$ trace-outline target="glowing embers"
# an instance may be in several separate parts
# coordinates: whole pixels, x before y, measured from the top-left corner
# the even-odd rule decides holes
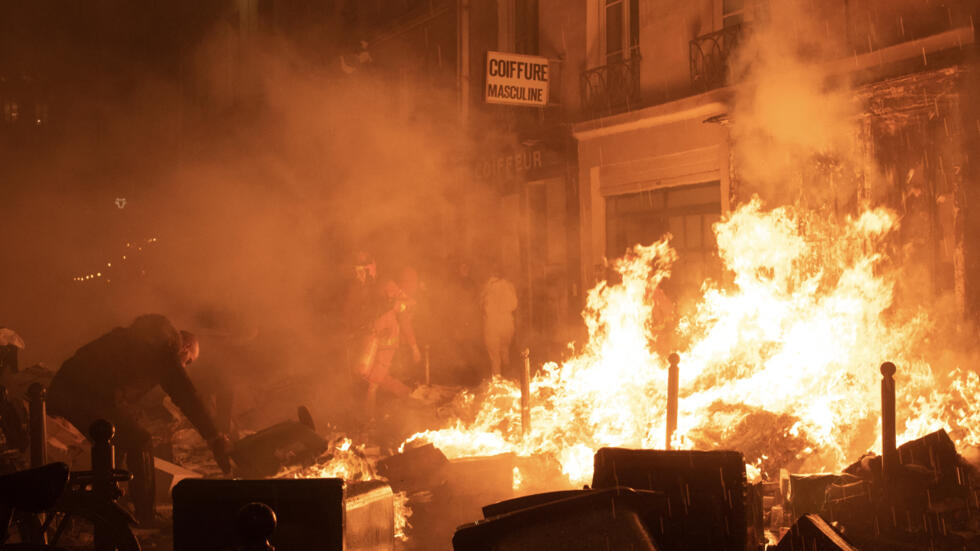
[[[974,374],[939,374],[926,362],[933,323],[923,309],[893,303],[897,270],[885,257],[888,236],[897,226],[893,212],[872,208],[854,216],[840,217],[788,207],[765,211],[757,199],[738,208],[715,227],[720,259],[728,270],[728,283],[707,282],[695,309],[678,323],[676,339],[681,344],[679,420],[672,447],[684,449],[737,449],[759,473],[783,467],[798,471],[834,470],[878,444],[878,365],[887,358],[899,365],[898,427],[899,442],[944,427],[958,443],[980,443],[971,404],[980,396],[980,379]],[[619,283],[602,282],[590,291],[583,317],[590,337],[566,362],[545,364],[530,383],[532,431],[522,439],[518,387],[508,380],[492,380],[475,393],[465,393],[456,398],[457,417],[446,429],[415,434],[411,439],[432,442],[450,458],[509,452],[549,457],[575,486],[591,478],[593,452],[603,446],[662,448],[664,444],[667,372],[666,360],[653,351],[658,335],[651,333],[652,291],[667,276],[675,255],[665,240],[648,247],[639,246],[613,266],[623,280]]]

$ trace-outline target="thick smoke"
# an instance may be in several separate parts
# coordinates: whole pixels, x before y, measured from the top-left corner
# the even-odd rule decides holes
[[[808,205],[838,212],[852,205],[862,183],[875,177],[861,142],[860,108],[843,72],[834,74],[832,61],[844,51],[841,38],[828,23],[836,22],[831,7],[819,3],[791,0],[784,2],[765,2],[766,9],[749,10],[754,16],[730,69],[733,80],[743,83],[737,89],[731,118],[735,168],[738,178],[737,192],[744,201],[756,192],[776,204],[787,204],[803,200]]]
[[[453,190],[474,186],[466,177],[467,141],[456,132],[455,90],[384,73],[368,64],[351,74],[340,70],[339,57],[301,52],[276,37],[255,35],[246,52],[230,28],[217,28],[185,55],[182,79],[141,74],[113,99],[112,114],[101,119],[98,137],[68,127],[34,158],[22,158],[7,171],[5,198],[0,207],[6,230],[8,267],[0,277],[5,303],[0,325],[15,328],[28,342],[20,364],[43,362],[52,370],[87,341],[146,312],[158,312],[202,336],[201,370],[215,369],[236,377],[254,377],[253,387],[273,390],[297,377],[332,387],[347,380],[341,313],[354,251],[369,250],[378,262],[379,278],[395,277],[402,267],[415,267],[424,283],[451,253]],[[306,387],[294,400],[330,402]]]

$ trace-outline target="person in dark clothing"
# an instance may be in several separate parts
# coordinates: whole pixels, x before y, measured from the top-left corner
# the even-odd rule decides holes
[[[64,417],[85,435],[94,421],[101,418],[112,422],[116,426],[115,446],[120,457],[133,475],[130,492],[138,521],[152,523],[155,515],[155,479],[151,435],[137,421],[139,400],[159,384],[206,441],[223,471],[230,472],[228,454],[229,440],[218,430],[184,369],[199,356],[198,342],[191,333],[177,331],[165,316],[150,314],[138,317],[129,327],[118,327],[77,350],[74,355],[63,363],[51,382],[47,393],[49,414]]]
[[[411,302],[402,289],[393,281],[377,282],[374,261],[368,253],[358,253],[355,266],[355,279],[348,291],[345,315],[348,327],[352,368],[367,384],[367,391],[365,395],[365,417],[369,422],[375,418],[378,389],[383,389],[394,395],[404,397],[411,393],[411,389],[391,374],[391,366],[403,335],[412,352],[414,364],[421,361],[421,354],[417,345],[408,310]]]

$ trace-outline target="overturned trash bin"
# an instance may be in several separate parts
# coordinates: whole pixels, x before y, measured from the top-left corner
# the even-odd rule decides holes
[[[857,551],[835,528],[831,526],[818,515],[814,514],[808,514],[802,516],[783,537],[775,548],[776,551],[795,551],[799,550],[816,551]]]
[[[752,508],[747,507],[748,492],[744,459],[740,453],[732,451],[704,451],[638,450],[615,448],[601,448],[594,456],[593,489],[600,489],[620,486],[662,492],[667,498],[668,518],[660,525],[648,520],[652,537],[666,550],[694,550],[743,551],[748,548],[758,548],[764,542],[762,534],[755,531],[749,520]]]
[[[243,477],[256,478],[275,476],[286,467],[300,465],[312,465],[320,455],[328,449],[328,442],[315,432],[309,413],[305,407],[299,407],[298,421],[285,421],[271,426],[235,442],[233,448],[229,454],[234,461],[238,471]]]
[[[564,551],[588,551],[598,549],[627,549],[635,551],[654,551],[658,549],[644,520],[651,518],[663,519],[666,514],[666,497],[661,493],[618,487],[601,490],[586,490],[567,492],[555,492],[511,500],[489,508],[488,512],[510,511],[459,528],[453,538],[453,551],[527,551],[545,549],[560,549]]]
[[[269,543],[278,551],[306,551],[313,548],[329,551],[391,551],[394,547],[394,503],[392,490],[384,482],[374,481],[346,485],[342,479],[328,478],[306,479],[230,480],[206,479],[184,479],[173,488],[173,522],[174,551],[211,551],[223,549],[237,549],[247,543],[242,541],[238,521],[239,510],[251,503],[261,503],[275,511],[276,527]]]

